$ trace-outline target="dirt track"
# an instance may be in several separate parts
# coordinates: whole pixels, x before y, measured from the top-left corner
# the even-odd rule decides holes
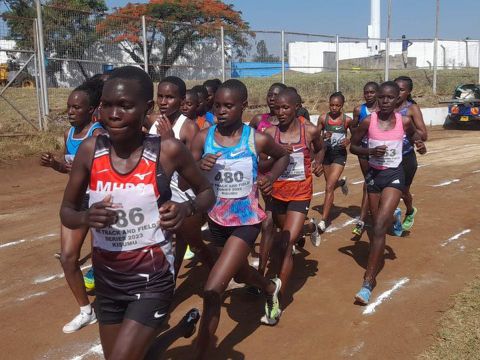
[[[412,233],[402,238],[388,237],[385,267],[378,277],[378,285],[373,294],[372,303],[377,304],[367,315],[368,309],[353,304],[353,296],[361,284],[368,248],[367,233],[357,242],[351,241],[351,219],[358,215],[362,189],[361,174],[356,158],[350,154],[345,174],[349,176],[350,193],[346,198],[338,191],[333,214],[334,219],[319,248],[313,248],[308,241],[305,249],[296,255],[292,287],[294,301],[287,306],[278,326],[271,328],[259,325],[264,299],[249,295],[241,288],[229,291],[225,299],[218,331],[218,349],[211,359],[339,359],[346,358],[369,359],[409,359],[418,354],[432,341],[438,318],[451,304],[450,295],[457,293],[478,273],[471,256],[479,251],[478,192],[480,185],[480,139],[475,131],[445,131],[438,128],[432,130],[428,144],[429,154],[419,158],[420,167],[413,187],[414,201],[419,210]],[[59,247],[59,227],[58,210],[67,176],[40,167],[36,158],[20,162],[0,165],[0,226],[2,233],[0,244],[0,318],[3,325],[0,329],[0,358],[5,359],[101,359],[97,326],[90,326],[74,334],[64,335],[60,329],[78,310],[62,276],[60,264],[52,255]],[[187,266],[179,276],[177,299],[170,321],[174,325],[189,308],[202,306],[200,295],[206,273],[201,267]],[[180,339],[167,351],[166,358],[186,360],[191,353],[192,339]],[[323,191],[324,181],[318,178],[315,183],[314,193]],[[313,205],[321,205],[324,197],[320,194],[314,197]],[[381,294],[390,290],[390,297],[381,298]]]

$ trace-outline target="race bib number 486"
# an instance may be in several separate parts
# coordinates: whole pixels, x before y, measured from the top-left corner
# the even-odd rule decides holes
[[[252,160],[249,156],[248,158],[234,159],[218,159],[216,164],[208,174],[208,176],[217,197],[231,199],[241,198],[249,195],[252,189],[253,181],[253,165]]]
[[[155,244],[164,240],[163,233],[158,225],[159,219],[159,213],[153,186],[149,184],[142,189],[131,189],[117,190],[112,192],[113,209],[117,214],[117,222],[111,226],[101,229],[92,229],[92,234],[94,241],[94,246],[110,251],[122,251],[131,250]],[[90,197],[90,205],[103,200],[107,193],[103,192],[91,192]]]

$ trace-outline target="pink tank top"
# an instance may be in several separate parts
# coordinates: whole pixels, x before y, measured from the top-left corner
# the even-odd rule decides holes
[[[257,131],[262,132],[263,132],[268,128],[272,126],[271,122],[268,120],[270,116],[269,112],[261,115],[261,121],[258,123],[257,127]]]
[[[378,127],[378,112],[374,112],[369,116],[371,117],[367,136],[368,136],[368,148],[374,148],[383,145],[387,146],[386,154],[382,157],[369,156],[369,162],[370,166],[376,169],[383,170],[389,168],[396,168],[402,163],[402,151],[403,139],[405,132],[404,132],[402,116],[399,112],[395,112],[395,127],[390,130],[383,130]]]

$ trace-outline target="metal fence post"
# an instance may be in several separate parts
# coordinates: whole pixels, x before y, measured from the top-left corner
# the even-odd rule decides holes
[[[437,0],[436,3],[436,9],[435,30],[434,49],[433,70],[433,75],[432,90],[434,95],[438,94],[437,93],[437,75],[438,62],[437,57],[438,59],[438,47],[439,25],[439,17],[440,9],[439,0]],[[442,65],[445,66],[445,64]]]
[[[147,74],[148,72],[148,57],[147,40],[146,21],[144,14],[141,19],[142,23],[142,28],[143,46],[144,66],[144,70]]]
[[[222,78],[222,82],[225,82],[226,78],[225,67],[225,46],[224,31],[224,27],[222,26],[220,27],[221,43],[221,62]]]
[[[36,92],[37,108],[39,127],[40,130],[44,130],[43,127],[43,112],[41,91],[41,82],[39,74],[39,65],[38,61],[39,59],[38,52],[38,48],[37,44],[38,36],[37,32],[38,30],[37,20],[35,18],[33,21],[33,40],[35,57],[34,58],[34,66],[35,88]]]
[[[42,95],[44,107],[44,114],[45,116],[49,115],[49,109],[48,92],[46,76],[45,58],[44,47],[44,39],[42,15],[42,10],[40,0],[35,0],[36,6],[36,10],[38,30],[37,32],[38,36],[38,44],[39,52],[40,60],[39,58],[40,72],[40,79],[42,83]],[[44,119],[44,130],[47,130],[48,125],[46,119]]]
[[[385,76],[384,81],[388,81],[389,79],[389,66],[390,46],[391,25],[392,0],[388,0],[388,7],[387,28],[386,44],[385,55]]]
[[[281,70],[282,76],[282,83],[285,84],[285,34],[283,29],[281,32],[281,60],[282,72]]]
[[[477,52],[477,59],[478,75],[478,82],[476,83],[480,84],[480,41],[478,41],[477,44],[478,47]]]
[[[336,60],[336,91],[339,91],[339,37],[340,36],[336,35],[336,52],[335,56]]]

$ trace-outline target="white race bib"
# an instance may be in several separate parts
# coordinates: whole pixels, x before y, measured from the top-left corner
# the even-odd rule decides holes
[[[378,146],[386,145],[387,147],[384,157],[369,156],[369,162],[372,166],[381,167],[394,168],[399,166],[402,161],[402,140],[378,140],[368,139],[368,148],[374,148]]]
[[[223,159],[219,158],[213,168],[208,174],[208,177],[217,197],[231,199],[235,199],[245,197],[249,195],[252,189],[253,183],[253,165],[251,157],[244,157],[246,158],[234,159]]]
[[[117,212],[118,220],[114,225],[101,229],[92,229],[93,242],[93,246],[110,251],[125,251],[132,250],[159,243],[165,240],[165,236],[160,228],[158,223],[160,218],[154,189],[152,184],[147,184],[142,188],[115,190],[111,193],[92,191],[90,195],[89,207],[94,203],[102,201],[106,195],[112,194],[113,209]]]
[[[334,147],[340,146],[341,142],[345,139],[345,135],[346,134],[342,133],[333,132],[330,139],[331,146]]]
[[[290,159],[289,164],[282,174],[277,180],[290,181],[301,181],[305,180],[304,152],[302,151],[296,152],[291,153],[289,159]]]

